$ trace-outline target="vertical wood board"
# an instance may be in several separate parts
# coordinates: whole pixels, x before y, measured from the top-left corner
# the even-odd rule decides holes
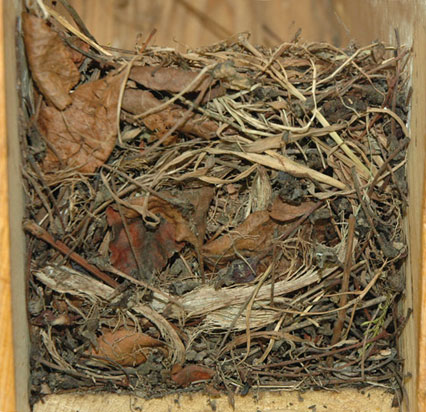
[[[0,411],[9,412],[15,411],[15,397],[14,354],[12,338],[11,286],[10,271],[10,252],[9,213],[8,194],[9,190],[8,183],[7,157],[8,153],[7,140],[6,141],[7,131],[6,98],[5,88],[6,74],[4,47],[5,38],[4,18],[5,14],[4,3],[0,3],[0,31],[3,40],[0,45],[0,155],[0,263],[0,375]]]
[[[25,251],[22,221],[24,205],[21,172],[20,150],[18,132],[18,106],[15,47],[17,16],[21,6],[21,0],[0,1],[1,48],[0,57],[0,412],[24,412],[29,410],[28,394],[29,382],[29,341],[27,320],[26,283],[24,272]]]

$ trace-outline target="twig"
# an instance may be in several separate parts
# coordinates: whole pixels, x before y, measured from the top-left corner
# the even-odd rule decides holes
[[[97,43],[96,39],[94,37],[90,32],[85,24],[76,11],[73,7],[67,0],[59,0],[60,2],[65,8],[84,35],[85,35],[95,43]]]
[[[91,264],[86,261],[83,257],[74,252],[67,246],[63,242],[56,240],[44,229],[38,225],[34,221],[28,220],[23,223],[24,230],[30,233],[34,236],[48,243],[56,249],[67,256],[88,271],[103,281],[110,286],[114,288],[118,287],[119,285],[116,281],[107,275]]]
[[[347,302],[348,297],[347,293],[349,289],[350,272],[352,264],[353,245],[355,226],[355,219],[354,215],[350,215],[348,223],[348,232],[347,239],[346,252],[342,282],[341,287],[341,294],[339,306],[344,308]],[[332,346],[339,342],[341,335],[344,323],[346,316],[346,309],[342,309],[338,314],[338,318],[335,324],[331,341]],[[332,361],[331,356],[327,361],[328,366],[331,367]]]
[[[49,14],[53,16],[59,23],[69,31],[81,39],[100,52],[107,56],[112,57],[112,54],[107,51],[100,46],[94,41],[78,30],[73,26],[63,17],[53,9],[45,5],[44,6]]]
[[[327,357],[335,355],[350,350],[359,348],[364,345],[364,341],[338,349],[328,350],[323,353],[319,353],[314,355],[303,357],[297,359],[263,365],[254,366],[253,369],[260,369],[273,368],[287,366],[292,364],[305,362],[313,360],[317,360],[322,357]],[[382,330],[377,336],[370,339],[365,342],[369,344],[381,339],[383,339],[389,336],[389,334],[386,330]]]
[[[388,245],[386,240],[382,236],[382,234],[377,231],[376,226],[372,214],[366,204],[363,198],[363,195],[361,191],[360,184],[358,178],[356,174],[355,168],[352,168],[352,173],[354,184],[358,198],[365,216],[380,246],[382,251],[386,257],[392,258],[397,256],[398,252],[390,245]]]

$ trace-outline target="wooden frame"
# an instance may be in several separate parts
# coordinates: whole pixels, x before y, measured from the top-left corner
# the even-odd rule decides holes
[[[0,348],[2,354],[0,380],[0,386],[4,391],[4,395],[0,396],[0,410],[15,410],[15,401],[14,397],[15,389],[15,381],[13,360],[14,358],[14,351],[12,341],[11,296],[10,273],[9,215],[8,194],[7,153],[7,144],[6,139],[7,127],[5,81],[5,65],[1,63],[0,68],[0,141],[0,180],[2,183],[0,187],[0,285]],[[0,31],[4,34],[3,20],[4,22],[4,8],[0,6]],[[0,45],[0,60],[4,63],[5,50],[3,41]]]
[[[18,133],[18,98],[17,91],[15,47],[16,17],[20,11],[21,0],[13,0],[0,3],[0,86],[0,274],[0,412],[28,411],[29,353],[29,342],[26,309],[24,266],[25,249],[24,244],[24,237],[21,226],[24,207],[22,186],[20,176],[20,157]]]
[[[407,284],[405,306],[413,309],[413,315],[408,322],[401,341],[402,350],[405,355],[405,370],[408,377],[404,383],[411,412],[426,410],[426,263],[426,224],[425,181],[426,125],[426,78],[423,74],[423,65],[426,60],[425,41],[426,3],[422,0],[365,0],[361,3],[350,0],[333,0],[333,6],[353,37],[361,44],[378,38],[394,42],[394,28],[398,27],[402,42],[413,46],[412,72],[412,85],[413,89],[410,128],[412,140],[409,150],[408,178],[410,183],[409,212],[406,224],[409,237],[410,257],[407,263]],[[2,40],[0,44],[0,361],[0,412],[28,411],[28,359],[29,341],[26,323],[24,252],[24,238],[20,227],[23,210],[23,199],[19,175],[18,104],[16,89],[15,26],[20,4],[19,0],[0,2],[0,33]],[[85,406],[84,410],[129,410],[129,397],[112,400],[116,395],[105,397],[71,395],[67,397],[50,396],[45,405],[38,404],[35,411],[42,412],[66,409],[72,411]],[[275,408],[289,401],[291,395],[278,397],[265,395],[256,406]],[[374,409],[372,400],[379,401],[382,410],[389,410],[379,392],[372,392],[368,408]],[[359,403],[353,407],[341,402],[339,407],[330,404],[328,411],[345,409],[362,408]],[[349,391],[345,397],[352,402],[359,394]],[[308,402],[304,407],[320,400],[307,393]],[[197,405],[205,407],[207,400],[206,396],[199,398]],[[180,400],[189,412],[191,401]],[[244,410],[249,406],[240,404],[238,399],[237,410]],[[160,411],[162,407],[152,405],[146,408]],[[326,400],[330,402],[333,397],[326,393]]]

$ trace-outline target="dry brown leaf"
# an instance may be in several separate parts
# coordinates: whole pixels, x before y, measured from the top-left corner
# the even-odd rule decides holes
[[[102,335],[97,338],[97,349],[93,348],[90,350],[90,354],[102,357],[115,362],[123,366],[136,366],[146,361],[149,348],[164,346],[164,343],[145,334],[133,330],[129,330],[122,328],[115,330],[111,330],[104,328],[102,331]]]
[[[186,110],[177,105],[172,104],[157,113],[149,115],[142,119],[146,127],[156,132],[156,137],[160,138],[182,118]],[[154,97],[153,94],[147,91],[136,89],[126,89],[123,99],[122,108],[128,112],[137,115],[154,108],[164,103]],[[216,134],[218,127],[216,122],[202,118],[200,115],[194,115],[178,128],[180,132],[194,135],[209,139],[213,138]]]
[[[191,384],[192,382],[208,380],[212,378],[215,374],[215,371],[207,367],[199,365],[189,365],[182,368],[182,366],[176,363],[172,368],[171,377],[177,385],[185,387]]]
[[[126,222],[130,240],[122,221],[119,213],[114,211],[111,207],[106,211],[108,223],[112,228],[113,234],[113,238],[109,245],[111,254],[110,259],[112,265],[123,272],[136,277],[142,276],[146,279],[150,279],[154,272],[162,269],[166,264],[169,258],[182,249],[184,245],[183,243],[178,243],[176,239],[176,227],[171,223],[167,221],[162,223],[154,230],[148,230],[145,226],[141,217],[130,219]]]
[[[149,89],[160,91],[181,92],[200,74],[197,72],[186,71],[181,69],[169,67],[135,66],[130,70],[129,78]],[[211,78],[208,74],[201,77],[198,83],[188,90],[188,92],[201,91],[207,84]]]
[[[78,66],[76,67],[80,67],[86,57],[85,55],[81,53],[77,50],[71,47],[68,50],[70,51],[73,62]],[[83,51],[84,52],[89,52],[90,50],[90,45],[78,38],[73,38],[69,40],[72,45],[77,48]]]
[[[181,250],[185,242],[192,244],[197,251],[202,243],[206,228],[206,217],[208,208],[214,193],[213,189],[207,187],[185,192],[189,201],[194,207],[194,213],[190,216],[191,224],[186,220],[178,209],[166,200],[153,196],[149,197],[147,207],[148,211],[162,218],[161,222],[154,230],[146,228],[140,215],[136,210],[144,207],[145,197],[134,198],[127,201],[123,207],[122,212],[127,219],[127,229],[131,239],[130,242],[119,213],[112,208],[107,208],[107,220],[113,231],[113,239],[109,246],[111,253],[110,261],[114,267],[128,274],[137,275],[140,271],[144,277],[149,279],[155,271],[162,269],[173,254]]]
[[[304,202],[299,205],[293,205],[283,202],[278,196],[274,202],[271,209],[270,213],[270,217],[275,220],[282,222],[287,222],[304,215],[304,214],[312,209],[315,203],[311,202]]]
[[[198,245],[198,240],[192,231],[188,222],[177,208],[167,201],[153,195],[148,198],[148,211],[159,216],[160,216],[175,227],[175,238],[176,242],[188,242],[196,246]],[[145,197],[139,197],[128,200],[128,204],[136,206],[144,206],[145,201]],[[127,217],[137,217],[139,214],[133,210],[129,209],[124,213]],[[169,196],[165,193],[161,194],[165,197]]]
[[[22,20],[26,53],[33,78],[44,97],[58,109],[63,110],[71,104],[72,100],[69,92],[78,82],[80,78],[79,72],[73,61],[71,52],[64,44],[58,34],[48,26],[43,19],[27,13],[23,13]]]
[[[83,84],[72,94],[72,104],[63,112],[59,111],[54,107],[43,104],[40,110],[38,122],[41,131],[48,142],[47,153],[42,165],[44,170],[49,172],[68,167],[73,167],[84,173],[92,173],[107,160],[115,145],[117,133],[117,109],[119,92],[122,80],[122,75],[109,75],[103,79]]]
[[[203,255],[210,257],[216,256],[219,257],[225,257],[229,255],[233,255],[236,250],[240,252],[244,250],[257,252],[264,249],[269,245],[273,238],[273,232],[276,225],[269,217],[269,212],[265,211],[258,211],[249,215],[245,221],[227,234],[205,244],[202,248]]]

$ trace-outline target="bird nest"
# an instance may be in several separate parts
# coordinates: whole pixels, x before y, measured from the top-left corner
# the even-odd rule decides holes
[[[142,45],[132,52],[99,45],[71,9],[74,25],[44,5],[22,15],[22,35],[19,40],[22,105],[22,148],[28,254],[28,301],[32,342],[32,392],[34,396],[71,389],[116,391],[129,390],[143,396],[158,396],[171,391],[204,389],[245,394],[252,388],[277,389],[378,385],[397,390],[401,381],[401,360],[396,343],[408,316],[398,308],[404,289],[403,265],[407,252],[403,221],[407,204],[405,170],[409,134],[406,126],[409,95],[404,72],[409,51],[402,46],[390,47],[378,42],[360,48],[353,45],[343,50],[324,43],[304,43],[297,38],[272,49],[252,45],[245,33],[213,46],[179,53],[173,49]]]

